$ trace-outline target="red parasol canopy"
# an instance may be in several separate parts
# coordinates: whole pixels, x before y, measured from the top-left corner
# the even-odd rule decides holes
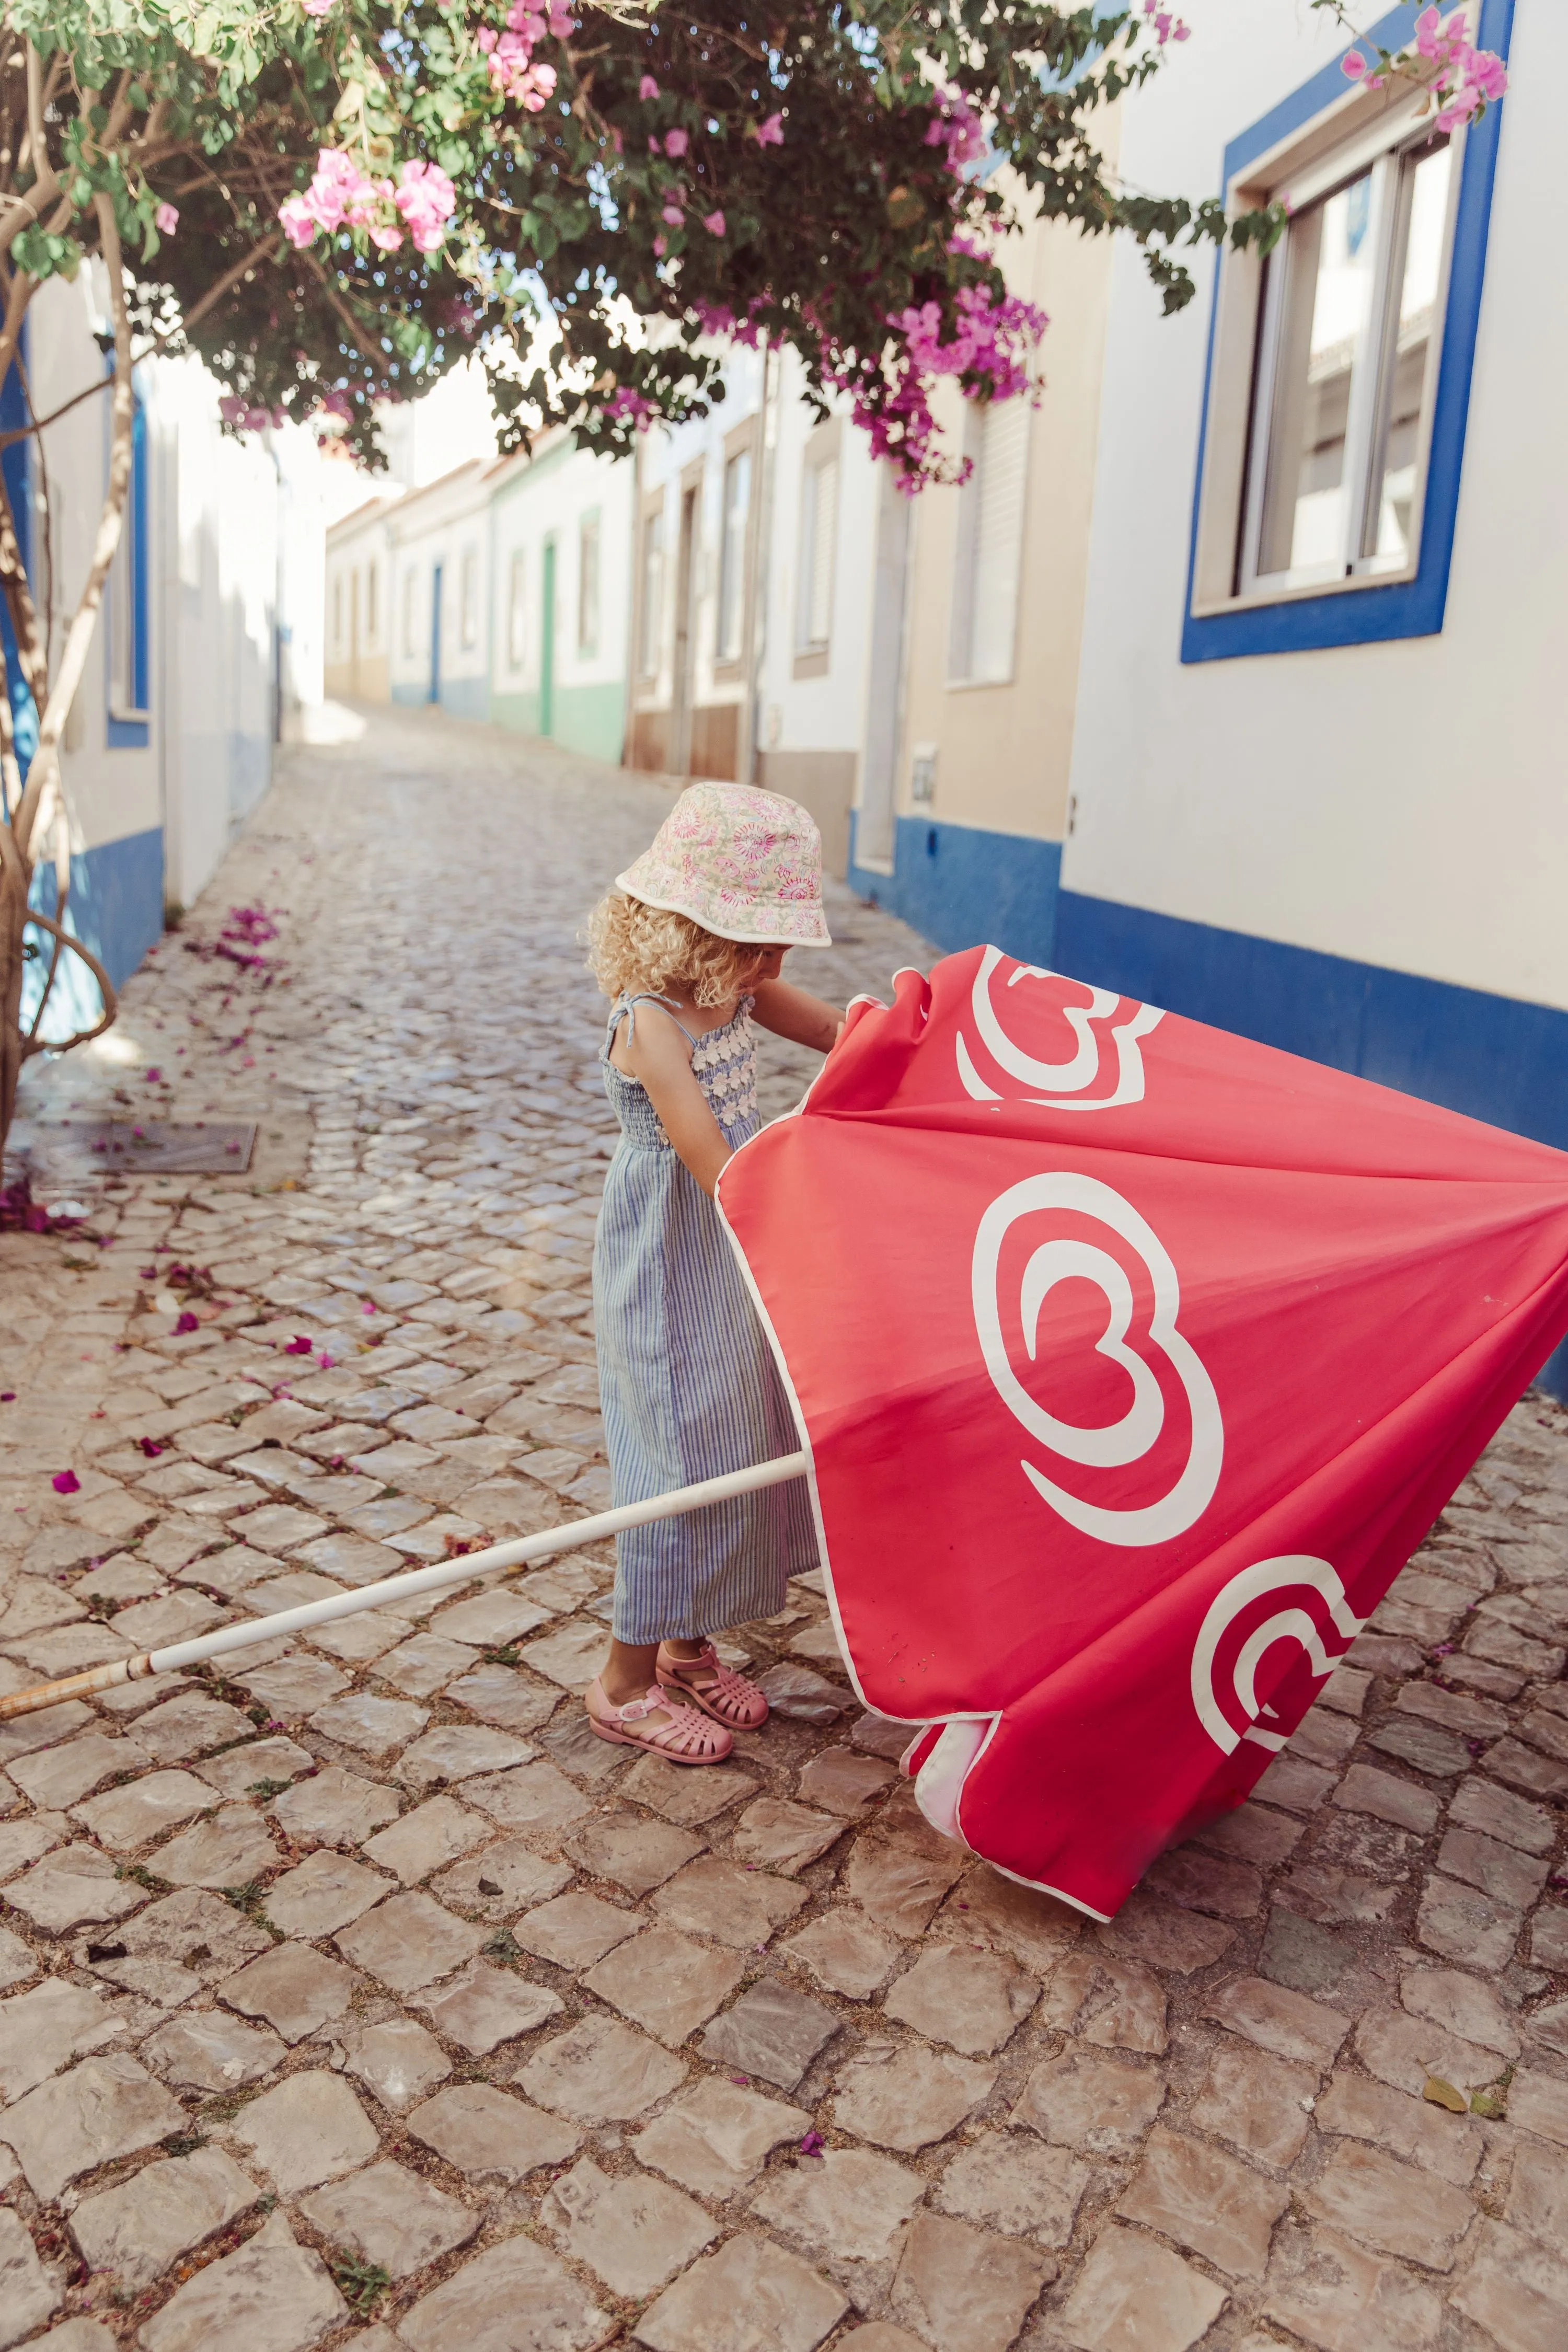
[[[927,1814],[1007,1873],[1108,1917],[1167,1843],[1240,1801],[1270,1762],[1493,1432],[1568,1328],[1568,1156],[1370,1084],[985,950],[897,975],[893,1007],[857,1003],[843,1041],[798,1112],[764,1129],[724,1170],[720,1203],[762,1306],[810,1450],[830,1596],[846,1660],[868,1706],[934,1730],[916,1788]]]

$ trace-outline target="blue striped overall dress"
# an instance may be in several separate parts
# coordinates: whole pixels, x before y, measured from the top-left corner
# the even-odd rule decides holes
[[[800,1442],[768,1344],[715,1206],[678,1157],[643,1087],[608,1059],[616,1029],[639,1003],[662,1006],[651,1018],[674,1017],[658,998],[622,997],[612,1009],[601,1057],[606,1090],[623,1130],[606,1178],[595,1245],[593,1282],[599,1381],[615,1505],[645,1498],[795,1450]],[[787,1578],[816,1565],[817,1545],[805,1480],[798,1480],[619,1535],[613,1632],[628,1644],[700,1637],[774,1613],[784,1605]],[[691,1067],[727,1141],[734,1148],[756,1132],[755,1038],[746,996],[729,1023],[693,1040]]]

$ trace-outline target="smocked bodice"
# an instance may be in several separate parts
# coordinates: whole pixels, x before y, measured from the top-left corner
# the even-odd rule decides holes
[[[758,1124],[755,1076],[755,1030],[750,1016],[753,998],[743,996],[730,1021],[694,1040],[690,1068],[727,1141],[735,1146],[754,1132]],[[619,1021],[635,1019],[638,1003],[646,1007],[648,1000],[622,999],[612,1008],[602,1058],[606,1090],[627,1142],[636,1147],[671,1150],[670,1141],[641,1082],[617,1068],[608,1055]],[[668,1017],[656,1010],[643,1017]]]

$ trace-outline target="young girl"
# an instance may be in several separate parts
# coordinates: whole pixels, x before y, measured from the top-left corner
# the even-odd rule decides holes
[[[639,1500],[795,1450],[799,1442],[766,1340],[712,1200],[717,1177],[735,1149],[757,1130],[753,1023],[826,1054],[841,1024],[837,1011],[778,977],[787,947],[831,944],[821,908],[820,835],[806,811],[784,798],[743,786],[702,782],[684,790],[647,852],[623,875],[589,919],[590,968],[613,1005],[601,1060],[623,1134],[607,1175],[593,1262],[598,1370],[615,1504]],[[787,1577],[816,1565],[817,1549],[804,1478],[620,1535],[610,1656],[585,1696],[590,1723],[604,1739],[654,1750],[678,1765],[716,1764],[731,1752],[733,1728],[760,1727],[769,1711],[762,1690],[719,1662],[710,1636],[723,1628],[772,1615],[784,1606]]]

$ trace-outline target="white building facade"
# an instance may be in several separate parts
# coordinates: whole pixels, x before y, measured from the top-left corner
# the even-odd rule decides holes
[[[625,751],[632,593],[631,558],[636,465],[578,447],[570,433],[542,436],[535,449],[499,462],[489,476],[490,533],[489,716],[495,724],[555,741],[569,750],[618,764]]]
[[[1568,65],[1568,20],[1537,1],[1483,0],[1479,38],[1511,54],[1512,93],[1477,127],[1444,141],[1401,92],[1365,94],[1346,80],[1326,24],[1233,0],[1203,0],[1188,54],[1126,108],[1122,165],[1138,184],[1196,186],[1220,171],[1233,204],[1285,198],[1292,225],[1270,261],[1227,254],[1191,311],[1163,320],[1130,252],[1117,258],[1072,776],[1075,819],[1063,860],[1054,956],[1065,969],[1549,1140],[1568,1146],[1568,947],[1559,905],[1568,835],[1558,741],[1568,488],[1554,395],[1568,342],[1562,306],[1542,301],[1538,220],[1561,174],[1553,100]],[[1417,12],[1405,6],[1371,28],[1387,45],[1406,38]]]
[[[189,904],[212,876],[235,833],[268,787],[274,740],[321,694],[321,515],[314,484],[315,445],[300,428],[237,437],[221,430],[216,386],[195,361],[151,360],[137,365],[132,482],[122,533],[83,676],[62,736],[62,769],[73,821],[69,922],[121,982],[162,932],[167,910]],[[6,478],[26,562],[57,661],[86,577],[109,473],[108,389],[5,452]],[[25,335],[34,411],[47,415],[104,380],[102,286],[90,267],[71,282],[49,281],[35,298]],[[21,688],[6,620],[6,648],[21,749],[31,741],[32,709]],[[8,427],[26,421],[15,376],[0,396],[0,415]],[[34,903],[53,911],[53,866],[37,875]],[[52,1006],[48,1028],[60,1027],[66,1008]]]
[[[375,494],[328,529],[325,557],[325,692],[331,697],[383,702],[389,701],[395,604],[392,520],[400,492]]]
[[[456,717],[479,720],[489,717],[490,566],[488,467],[475,458],[422,489],[408,493],[387,511],[392,597],[388,664],[390,697],[395,703],[438,705]]]

